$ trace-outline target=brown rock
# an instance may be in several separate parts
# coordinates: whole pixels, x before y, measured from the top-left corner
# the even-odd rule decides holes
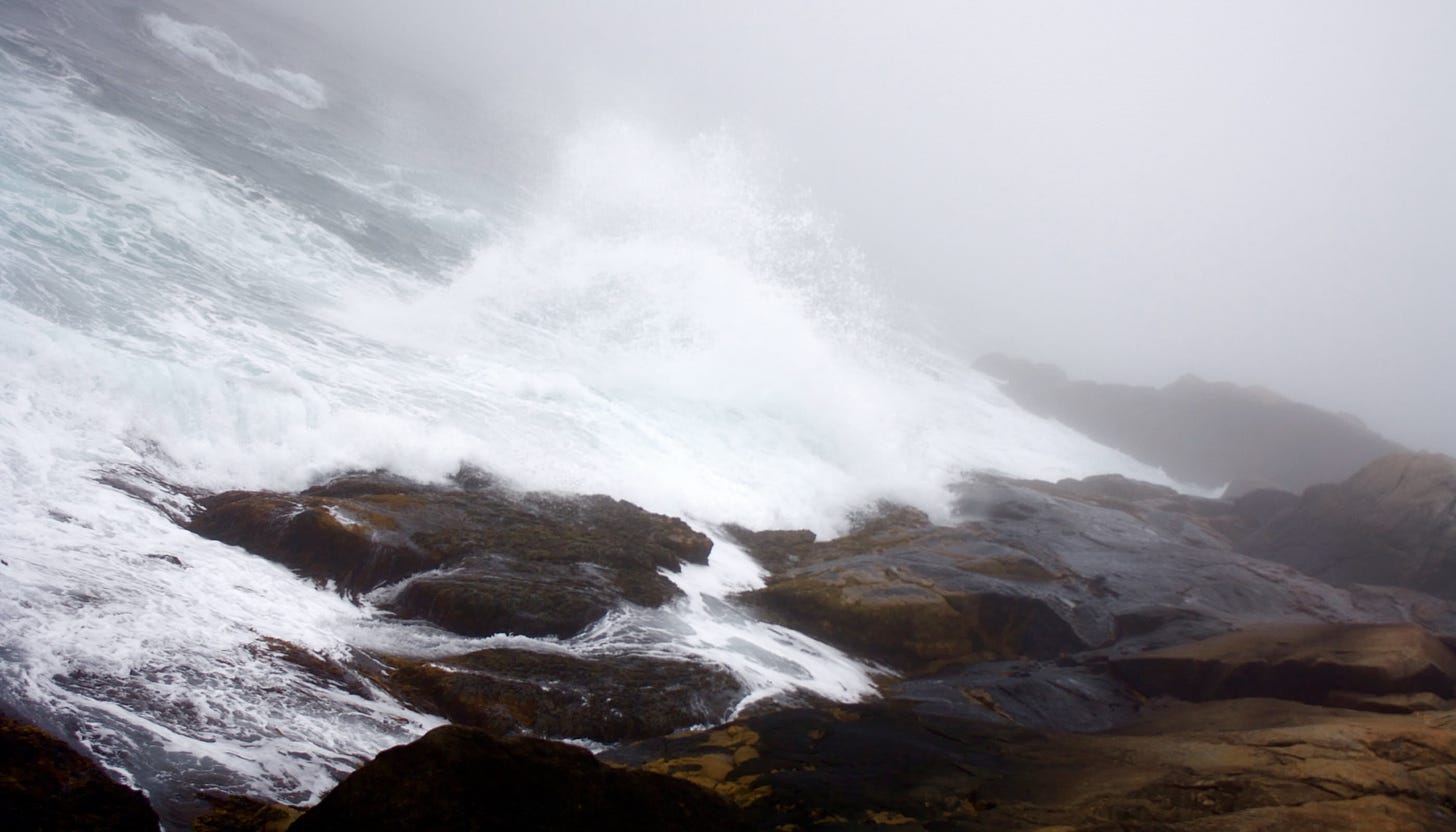
[[[1112,663],[1117,672],[1145,694],[1170,696],[1193,701],[1247,697],[1271,697],[1313,703],[1324,703],[1336,692],[1380,695],[1429,693],[1449,699],[1456,694],[1456,656],[1439,640],[1416,625],[1297,624],[1249,629],[1197,642],[1114,659]]]
[[[46,832],[99,829],[153,832],[158,828],[158,818],[143,793],[117,784],[97,765],[76,752],[63,742],[33,726],[0,716],[0,819],[7,830]]]
[[[890,702],[828,710],[788,711],[742,720],[711,730],[633,744],[608,752],[616,760],[671,774],[711,788],[737,802],[758,828],[864,829],[890,825],[907,829],[1160,831],[1245,832],[1307,828],[1316,822],[1331,830],[1402,829],[1432,831],[1456,828],[1456,711],[1399,715],[1353,712],[1264,698],[1169,705],[1122,729],[1105,733],[1040,735],[923,713]]]
[[[1336,585],[1373,584],[1407,587],[1445,598],[1456,599],[1456,459],[1440,454],[1398,454],[1371,463],[1343,483],[1310,487],[1292,508],[1281,513],[1245,542],[1244,549],[1250,554],[1283,563]]]
[[[398,696],[420,709],[439,714],[456,723],[486,728],[498,734],[528,731],[535,734],[613,742],[669,733],[685,726],[720,722],[746,693],[738,679],[726,670],[685,661],[641,656],[583,657],[570,654],[510,649],[492,649],[436,661],[396,660],[397,669],[382,679],[385,685]]]
[[[341,592],[358,594],[413,577],[385,603],[403,615],[424,618],[466,635],[516,634],[570,637],[622,602],[655,607],[680,594],[660,570],[678,571],[684,563],[707,563],[712,541],[680,520],[647,512],[629,503],[605,497],[513,493],[481,477],[461,477],[464,487],[426,486],[386,474],[354,474],[296,494],[229,492],[198,499],[202,509],[188,524],[193,531],[279,561],[318,581],[335,581]]]
[[[414,832],[418,830],[638,830],[649,829],[738,830],[746,828],[736,808],[711,793],[682,780],[648,772],[613,769],[598,763],[587,750],[523,736],[500,740],[481,730],[456,725],[435,729],[416,742],[386,750],[347,778],[293,825],[293,832],[337,830],[352,832]]]
[[[210,810],[195,819],[192,826],[193,832],[285,832],[302,813],[302,809],[243,796],[216,794],[201,795],[210,805]]]

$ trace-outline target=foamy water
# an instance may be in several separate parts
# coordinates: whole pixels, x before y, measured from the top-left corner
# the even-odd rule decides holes
[[[465,462],[495,471],[523,487],[609,493],[711,530],[718,523],[836,532],[848,512],[884,497],[943,513],[946,483],[972,468],[1051,478],[1115,471],[1161,481],[1160,474],[1013,406],[990,381],[893,324],[893,300],[829,227],[726,133],[673,141],[630,119],[601,119],[562,139],[553,172],[518,210],[503,215],[413,186],[389,189],[388,208],[450,235],[477,229],[473,257],[441,271],[413,272],[372,258],[313,219],[319,207],[250,179],[249,166],[223,167],[100,98],[74,43],[49,37],[38,15],[11,22],[0,11],[0,650],[0,696],[15,708],[82,743],[107,765],[157,795],[182,795],[207,784],[295,802],[312,800],[359,761],[436,724],[383,696],[319,688],[259,645],[275,638],[336,659],[358,648],[430,656],[504,643],[601,655],[624,652],[693,657],[731,667],[753,691],[745,704],[796,689],[847,701],[870,694],[869,669],[799,633],[756,621],[725,598],[762,580],[749,556],[720,540],[711,563],[673,576],[685,598],[664,610],[623,609],[570,642],[464,638],[380,617],[259,558],[184,533],[160,511],[100,481],[144,469],[187,487],[296,489],[340,470],[380,467],[438,482]],[[347,106],[316,80],[261,63],[223,30],[151,13],[127,17],[129,28],[96,32],[149,60],[170,49],[217,76],[203,85],[217,96],[271,94],[275,123],[301,108]],[[331,182],[372,182],[393,160],[330,154]],[[228,130],[186,97],[167,118]],[[365,206],[385,197],[360,185],[351,196]],[[290,165],[324,155],[300,145]]]

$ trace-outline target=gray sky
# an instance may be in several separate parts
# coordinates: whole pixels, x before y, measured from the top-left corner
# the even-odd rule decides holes
[[[818,207],[837,217],[842,238],[866,253],[873,274],[967,354],[998,350],[1062,364],[1076,377],[1161,385],[1184,373],[1263,386],[1321,406],[1354,413],[1398,442],[1456,453],[1456,128],[1456,2],[1032,2],[482,3],[442,0],[387,4],[313,0],[304,5],[322,26],[443,84],[459,85],[547,120],[582,111],[630,110],[682,132],[728,125],[752,132],[783,152],[787,176],[810,189]]]

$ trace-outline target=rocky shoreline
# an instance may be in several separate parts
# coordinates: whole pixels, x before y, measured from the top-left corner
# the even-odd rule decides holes
[[[596,656],[504,646],[444,657],[366,656],[344,665],[285,643],[260,644],[328,685],[381,688],[413,707],[455,723],[369,762],[308,811],[217,795],[195,828],[216,830],[488,828],[959,829],[1456,829],[1456,459],[1404,453],[1375,461],[1343,483],[1315,486],[1298,495],[1259,489],[1230,500],[1199,498],[1113,475],[1053,483],[977,475],[956,486],[953,522],[940,525],[908,506],[881,505],[832,541],[803,530],[714,529],[752,554],[768,573],[763,586],[738,595],[733,603],[883,668],[878,700],[844,705],[805,699],[762,703],[734,715],[747,690],[728,668],[658,655]],[[293,495],[250,491],[195,496],[196,511],[180,519],[193,531],[283,563],[302,575],[461,635],[575,636],[623,605],[656,608],[680,595],[665,574],[708,561],[713,541],[684,523],[607,497],[515,493],[487,476],[466,470],[450,485],[421,485],[384,473],[349,475]],[[78,800],[50,785],[29,784],[37,802]],[[547,737],[611,744],[596,756]]]

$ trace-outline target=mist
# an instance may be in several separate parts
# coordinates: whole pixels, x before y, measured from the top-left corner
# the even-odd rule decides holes
[[[764,152],[777,179],[834,221],[841,242],[861,252],[870,281],[907,310],[902,325],[933,333],[967,357],[994,350],[1060,364],[1076,377],[1160,386],[1185,373],[1268,388],[1324,408],[1352,413],[1390,438],[1416,448],[1456,452],[1453,313],[1456,305],[1456,62],[1456,7],[1440,2],[1358,3],[863,3],[723,4],[709,8],[668,2],[481,4],[457,0],[366,6],[338,0],[252,2],[300,19],[316,63],[361,59],[400,88],[438,92],[448,109],[399,104],[400,132],[490,161],[502,143],[473,139],[470,125],[513,123],[522,154],[585,121],[610,116],[640,120],[671,136],[725,130]]]

